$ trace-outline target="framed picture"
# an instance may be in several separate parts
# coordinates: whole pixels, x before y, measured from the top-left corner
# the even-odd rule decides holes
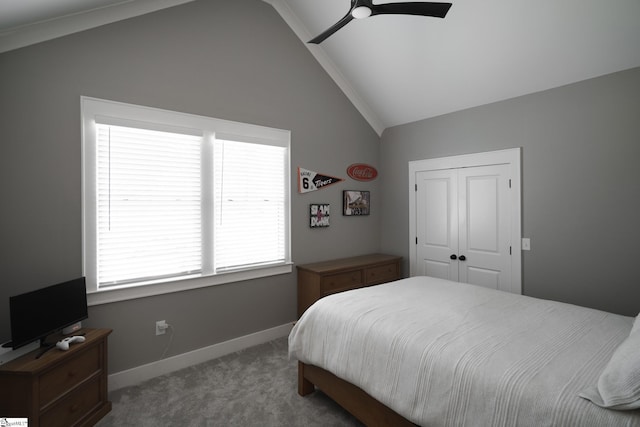
[[[310,204],[310,222],[309,224],[311,228],[325,227],[329,227],[330,213],[330,204]]]
[[[352,216],[369,215],[370,211],[370,191],[343,190],[343,215],[348,216]]]

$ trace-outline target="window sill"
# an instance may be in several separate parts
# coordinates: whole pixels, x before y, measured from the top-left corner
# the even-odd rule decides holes
[[[98,305],[165,294],[235,282],[248,280],[277,275],[291,273],[292,271],[292,262],[287,264],[257,269],[219,274],[209,276],[190,278],[168,282],[130,287],[119,288],[115,288],[91,292],[87,293],[87,301],[89,306]]]

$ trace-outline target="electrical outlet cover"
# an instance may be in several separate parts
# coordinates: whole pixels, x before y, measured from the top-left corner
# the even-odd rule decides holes
[[[166,333],[167,326],[165,320],[161,320],[156,322],[156,335],[161,335]]]

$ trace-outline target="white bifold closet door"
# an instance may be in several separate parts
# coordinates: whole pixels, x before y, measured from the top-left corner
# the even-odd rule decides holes
[[[416,172],[415,202],[416,206],[416,255],[415,274],[431,276],[508,291],[512,291],[511,280],[511,227],[509,166],[504,164],[495,165],[424,171]]]

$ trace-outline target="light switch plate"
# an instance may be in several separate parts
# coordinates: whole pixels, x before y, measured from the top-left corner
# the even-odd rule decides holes
[[[522,242],[521,247],[522,250],[530,251],[531,249],[531,247],[530,238],[522,238]]]

